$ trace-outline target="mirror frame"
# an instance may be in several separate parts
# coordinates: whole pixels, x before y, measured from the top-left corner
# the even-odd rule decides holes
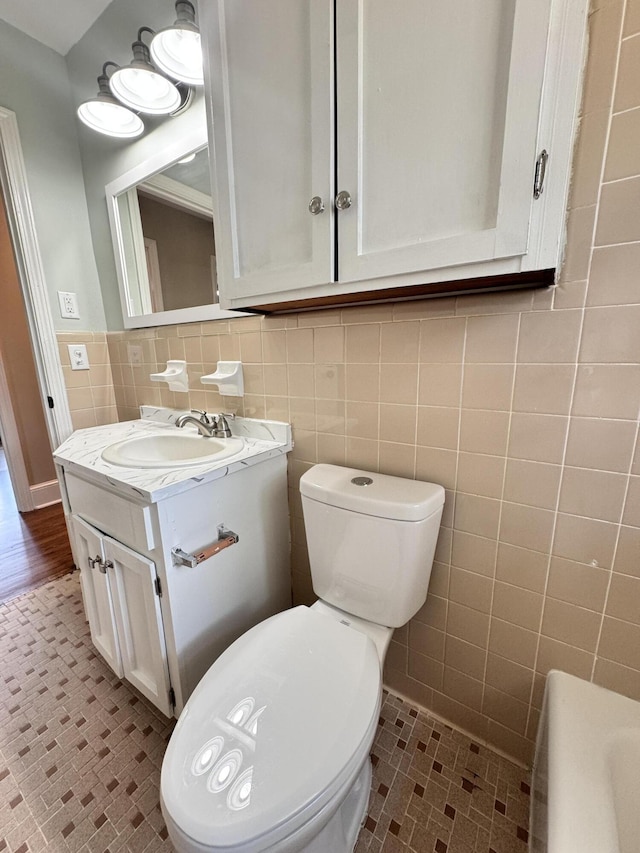
[[[180,159],[205,147],[208,143],[206,127],[181,135],[179,140],[146,158],[140,163],[106,185],[105,193],[112,239],[124,328],[127,329],[234,318],[248,315],[234,310],[221,309],[218,303],[130,316],[128,310],[130,287],[130,279],[125,260],[123,233],[118,206],[118,198],[156,175],[175,163]]]

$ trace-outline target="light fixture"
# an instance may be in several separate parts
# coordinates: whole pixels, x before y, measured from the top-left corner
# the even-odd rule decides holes
[[[164,72],[175,79],[190,85],[203,85],[203,65],[200,35],[195,19],[195,7],[189,0],[178,0],[175,4],[177,19],[173,25],[157,32],[151,41],[150,50],[154,63]]]
[[[151,115],[167,115],[176,111],[181,105],[183,98],[177,86],[151,64],[149,48],[141,39],[143,33],[147,32],[153,35],[154,31],[147,27],[141,27],[137,39],[132,46],[134,60],[127,66],[118,68],[109,79],[111,90],[118,100],[130,108]]]
[[[117,68],[116,64],[112,62],[107,62],[103,65],[102,74],[97,78],[99,90],[95,97],[81,104],[78,108],[77,113],[82,122],[93,130],[113,137],[126,138],[135,138],[144,132],[144,124],[138,115],[130,109],[119,102],[112,94],[109,87],[109,78],[107,74],[107,67],[111,65]]]

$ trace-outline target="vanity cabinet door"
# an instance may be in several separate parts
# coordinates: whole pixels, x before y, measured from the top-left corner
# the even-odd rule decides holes
[[[170,683],[164,632],[155,563],[103,534],[76,515],[72,515],[71,520],[76,552],[80,563],[80,577],[83,597],[93,643],[116,675],[129,681],[168,717],[173,713],[170,697]]]
[[[334,254],[333,219],[333,0],[214,0],[200,5],[199,17],[209,56],[208,87],[211,140],[210,153],[213,171],[218,278],[221,296],[241,297],[326,283],[332,281]]]
[[[551,0],[453,0],[403,0],[401,11],[387,0],[340,0],[336,3],[337,121],[337,192],[348,191],[351,205],[337,212],[338,282],[349,282],[523,255],[527,252],[536,158],[536,143]]]
[[[170,684],[164,630],[159,598],[159,588],[155,566],[153,562],[110,538],[105,536],[103,540],[105,557],[119,639],[124,677],[132,684],[167,716],[172,714],[170,699]]]
[[[97,530],[75,515],[71,515],[71,527],[75,541],[75,552],[79,561],[81,588],[92,640],[96,648],[118,677],[123,677],[123,669],[118,639],[114,609],[109,580],[104,563],[105,558],[101,534]]]

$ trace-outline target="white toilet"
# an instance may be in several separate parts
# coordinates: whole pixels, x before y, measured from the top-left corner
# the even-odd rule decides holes
[[[209,669],[184,707],[164,758],[161,779],[161,804],[170,839],[178,853],[221,851],[228,853],[351,853],[367,809],[371,777],[370,751],[380,711],[382,666],[394,627],[405,624],[425,602],[444,500],[442,486],[322,464],[302,475],[300,486],[314,589],[320,599],[311,607],[299,606],[269,618],[240,637]]]

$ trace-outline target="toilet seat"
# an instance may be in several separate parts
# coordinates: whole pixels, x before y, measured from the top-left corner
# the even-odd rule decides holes
[[[266,849],[291,835],[321,812],[329,811],[332,799],[355,779],[366,759],[377,725],[381,690],[380,664],[372,639],[326,615],[305,607],[297,607],[268,619],[243,635],[210,667],[184,708],[162,763],[161,795],[165,816],[197,850],[249,851]]]

